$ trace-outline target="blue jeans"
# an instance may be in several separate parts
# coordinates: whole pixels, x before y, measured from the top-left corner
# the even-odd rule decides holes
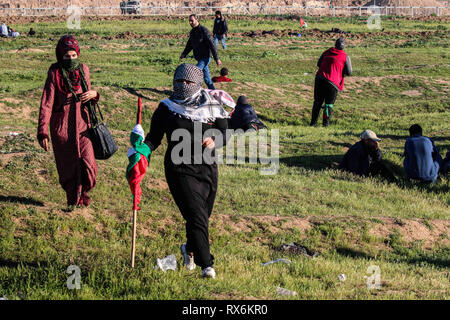
[[[215,35],[214,38],[215,46],[217,47],[218,45],[218,41],[221,40],[223,49],[225,50],[226,48],[226,44],[225,39],[226,39],[225,35],[220,35],[222,36]]]
[[[211,58],[206,58],[198,60],[197,67],[198,67],[203,70],[204,76],[204,80],[209,89],[215,90],[215,88],[211,79],[209,68],[208,66],[211,60]]]

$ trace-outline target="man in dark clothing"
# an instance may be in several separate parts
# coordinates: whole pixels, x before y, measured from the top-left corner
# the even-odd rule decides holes
[[[321,109],[324,108],[323,115],[323,126],[329,126],[332,111],[338,92],[343,90],[344,82],[344,76],[350,76],[352,73],[352,67],[350,58],[344,50],[346,44],[344,38],[341,37],[336,40],[335,47],[329,49],[322,54],[318,61],[317,65],[320,69],[316,72],[314,91],[314,103],[312,111],[312,117],[310,125],[312,126],[316,124]],[[325,100],[325,104],[322,108],[322,105]]]
[[[217,48],[218,46],[218,41],[221,40],[223,49],[225,50],[226,49],[226,45],[225,41],[228,31],[227,21],[226,20],[222,15],[221,11],[216,11],[216,15],[214,23],[213,31],[214,41]]]
[[[405,141],[404,162],[404,167],[408,178],[425,182],[435,182],[438,176],[440,166],[442,159],[438,150],[434,143],[430,138],[422,136],[422,129],[419,124],[414,124],[409,128],[410,137]]]
[[[204,76],[204,80],[207,85],[209,89],[216,90],[211,79],[209,68],[208,66],[211,60],[210,55],[211,53],[218,66],[222,66],[222,63],[218,56],[217,50],[215,46],[210,33],[206,27],[200,25],[198,18],[195,14],[189,15],[189,22],[192,28],[190,34],[189,39],[183,52],[180,57],[180,60],[184,59],[191,50],[193,50],[194,58],[198,61],[197,66],[203,70]]]
[[[361,140],[353,145],[347,152],[344,157],[339,166],[340,169],[362,176],[371,176],[380,175],[390,181],[395,183],[396,179],[394,176],[382,161],[382,153],[379,147],[379,141],[381,141],[372,130],[365,130],[361,135]]]

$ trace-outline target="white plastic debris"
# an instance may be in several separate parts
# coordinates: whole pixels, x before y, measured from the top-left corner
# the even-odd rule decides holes
[[[298,294],[294,291],[291,291],[284,288],[278,287],[277,288],[277,294],[281,295],[290,296],[295,296]]]
[[[4,297],[0,297],[0,300],[8,300],[6,296],[2,296]]]
[[[260,265],[264,266],[279,262],[285,263],[287,264],[291,264],[292,262],[290,260],[282,258],[277,259],[272,261],[270,261],[266,263],[263,263]]]
[[[176,262],[176,258],[174,254],[173,254],[161,259],[157,259],[157,264],[160,269],[164,272],[165,272],[168,270],[176,270],[176,266],[177,266]]]
[[[344,274],[340,274],[339,276],[338,274],[338,279],[342,282],[346,281],[346,275]]]
[[[16,136],[20,134],[17,132],[9,132],[9,136]]]

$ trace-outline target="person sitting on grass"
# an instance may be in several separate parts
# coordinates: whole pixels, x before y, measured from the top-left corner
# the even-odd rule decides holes
[[[422,136],[422,127],[418,124],[414,124],[409,129],[410,137],[405,141],[404,157],[405,155],[404,166],[407,177],[410,179],[416,180],[427,183],[434,183],[437,179],[442,159],[438,150],[434,143],[430,138]]]
[[[380,175],[384,178],[392,182],[396,182],[396,179],[390,170],[386,166],[382,160],[382,153],[379,146],[379,141],[381,141],[372,130],[365,130],[361,135],[361,140],[354,144],[347,152],[339,165],[339,169],[353,173],[362,176],[373,176]]]
[[[213,77],[212,80],[214,82],[232,82],[232,79],[228,78],[227,75],[229,74],[229,70],[226,68],[222,68],[220,71],[220,76],[218,77]]]
[[[446,174],[450,172],[450,151],[448,151],[445,158],[443,159],[441,167],[441,172],[442,174]]]

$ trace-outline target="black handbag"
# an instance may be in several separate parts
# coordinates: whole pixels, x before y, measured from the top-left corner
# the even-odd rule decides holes
[[[89,136],[91,140],[93,147],[94,151],[95,159],[100,160],[105,160],[110,158],[118,149],[112,135],[104,122],[103,116],[100,109],[99,105],[96,103],[90,103],[87,107],[89,115],[91,126],[88,130]],[[97,109],[100,116],[100,122],[97,116],[96,109]]]

